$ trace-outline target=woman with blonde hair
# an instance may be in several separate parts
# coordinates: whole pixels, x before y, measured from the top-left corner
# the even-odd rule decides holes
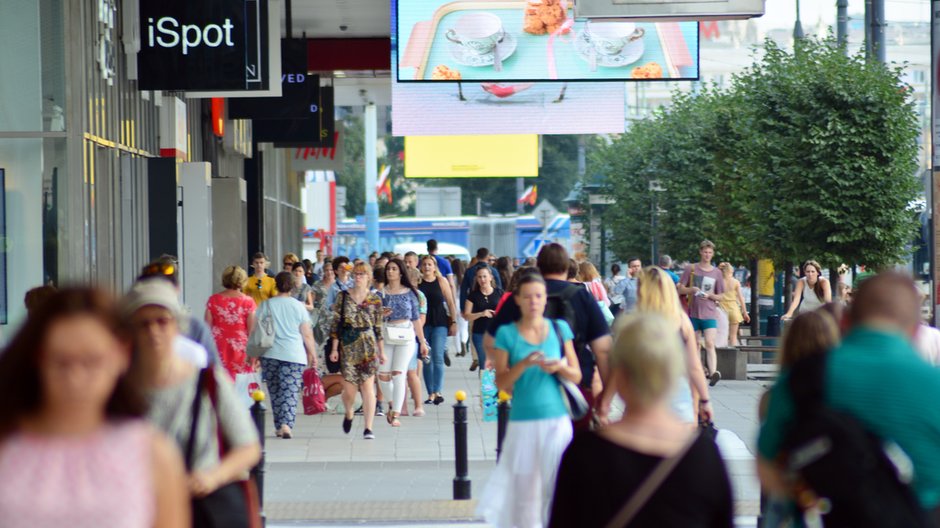
[[[386,363],[383,336],[383,317],[382,302],[378,295],[370,291],[373,272],[367,264],[360,262],[352,267],[353,286],[339,294],[333,307],[333,325],[331,333],[331,346],[330,361],[341,363],[341,371],[344,379],[342,397],[345,410],[343,431],[348,434],[351,429],[354,415],[353,406],[357,390],[362,394],[364,427],[363,438],[370,441],[375,438],[372,428],[376,408],[375,375],[379,365]]]
[[[720,307],[726,312],[728,319],[728,342],[729,346],[738,346],[738,331],[739,327],[742,322],[750,323],[750,318],[747,312],[740,282],[733,275],[734,269],[729,262],[721,262],[718,267],[722,271],[725,289],[721,296]]]
[[[694,423],[697,415],[704,420],[710,420],[713,415],[713,410],[709,400],[709,391],[701,362],[698,343],[690,320],[681,306],[675,284],[667,273],[657,266],[649,266],[639,272],[637,310],[641,313],[653,313],[665,318],[671,325],[677,336],[681,338],[682,345],[681,352],[684,365],[683,382],[677,384],[672,400],[673,408],[679,418],[688,423]],[[699,400],[697,412],[693,407],[692,388],[698,396]]]
[[[686,526],[732,528],[734,524],[733,496],[729,477],[716,443],[705,435],[700,435],[674,414],[670,401],[678,380],[684,372],[682,341],[677,334],[675,313],[671,318],[659,313],[643,310],[621,317],[617,322],[618,331],[610,356],[611,383],[626,403],[626,411],[621,420],[597,431],[577,436],[564,453],[558,473],[549,527],[592,526]],[[632,503],[650,476],[665,463],[673,464],[663,479],[631,517],[625,514],[627,503]],[[650,284],[650,275],[669,276],[660,269],[647,268],[645,285],[641,277],[640,297]],[[671,301],[658,299],[652,305],[671,306]]]
[[[603,283],[599,273],[593,264],[588,261],[584,261],[578,264],[578,278],[585,286],[596,300],[603,303],[609,308],[611,302],[608,296],[606,288]]]
[[[247,272],[239,266],[229,266],[223,271],[221,280],[224,290],[211,296],[207,302],[204,318],[211,330],[223,365],[233,381],[238,373],[254,373],[258,362],[246,356],[246,350],[249,334],[255,323],[255,303],[253,298],[241,292],[248,280]]]

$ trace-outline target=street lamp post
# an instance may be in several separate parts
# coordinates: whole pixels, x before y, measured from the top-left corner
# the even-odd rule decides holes
[[[800,0],[796,0],[796,19],[793,32],[794,41],[794,45],[797,39],[802,39],[804,36],[803,28],[802,28],[800,16]]]
[[[658,261],[658,193],[666,191],[659,180],[650,180],[648,186],[651,196],[651,257],[650,261],[651,265],[656,265]]]

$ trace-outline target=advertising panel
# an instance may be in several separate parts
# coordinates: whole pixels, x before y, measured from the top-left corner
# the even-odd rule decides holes
[[[582,134],[623,133],[625,125],[625,86],[621,83],[504,83],[421,84],[392,82],[392,103],[393,109],[392,132],[394,136],[470,134],[490,134],[495,131],[510,134]]]
[[[143,90],[185,90],[204,91],[219,90],[260,91],[269,89],[269,37],[268,0],[219,0],[211,2],[192,2],[188,0],[140,0],[139,12],[141,41],[137,59],[139,88]]]
[[[312,112],[311,105],[319,105],[319,76],[307,74],[307,45],[305,40],[297,39],[283,39],[280,44],[281,50],[281,97],[253,97],[232,99],[228,106],[229,119],[292,119]]]
[[[333,86],[324,86],[319,88],[319,103],[316,113],[316,117],[319,121],[319,139],[300,142],[292,141],[278,141],[274,143],[276,148],[329,148],[337,143],[338,138],[336,137],[338,133],[335,118],[335,90]]]
[[[576,15],[580,17],[613,17],[668,18],[686,20],[706,20],[710,19],[731,20],[759,17],[764,14],[764,0],[688,0],[667,2],[662,0],[578,0],[575,7]]]
[[[487,136],[473,135],[471,136],[430,136],[405,138],[405,177],[410,178],[508,177],[538,177],[539,144],[537,135],[493,135]]]
[[[466,135],[489,134],[496,130],[508,134],[584,134],[623,133],[625,124],[625,83],[564,82],[510,83],[467,82],[461,83],[406,83],[392,82],[392,132],[394,136]],[[396,68],[398,51],[395,31],[396,21],[395,0],[392,4],[392,68]]]
[[[575,19],[572,4],[564,0],[528,0],[506,1],[469,0],[399,0],[391,7],[396,10],[393,32],[400,47],[397,65],[399,82],[515,81],[578,80],[604,81],[697,80],[699,76],[698,22],[642,22]]]

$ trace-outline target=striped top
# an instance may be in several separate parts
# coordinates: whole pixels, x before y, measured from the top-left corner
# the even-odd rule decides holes
[[[883,439],[891,440],[898,444],[912,460],[915,473],[912,485],[923,507],[931,510],[940,503],[940,434],[940,369],[931,366],[919,356],[906,336],[866,327],[854,328],[829,355],[826,367],[824,399],[832,409],[849,413],[860,421],[867,429]],[[775,459],[780,449],[786,429],[794,416],[794,405],[788,389],[789,374],[783,372],[772,390],[766,419],[760,430],[758,448],[760,455],[769,460]]]

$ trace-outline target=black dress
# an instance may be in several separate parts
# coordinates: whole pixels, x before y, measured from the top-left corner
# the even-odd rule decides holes
[[[422,281],[417,288],[425,295],[427,302],[427,313],[425,327],[445,327],[449,326],[449,319],[445,310],[445,298],[438,279],[430,282]]]
[[[549,528],[588,527],[604,527],[623,507],[662,458],[637,452],[613,443],[592,432],[578,433],[563,455],[557,479]],[[630,527],[681,528],[734,528],[733,497],[730,482],[716,443],[701,435],[674,469],[632,521]]]

